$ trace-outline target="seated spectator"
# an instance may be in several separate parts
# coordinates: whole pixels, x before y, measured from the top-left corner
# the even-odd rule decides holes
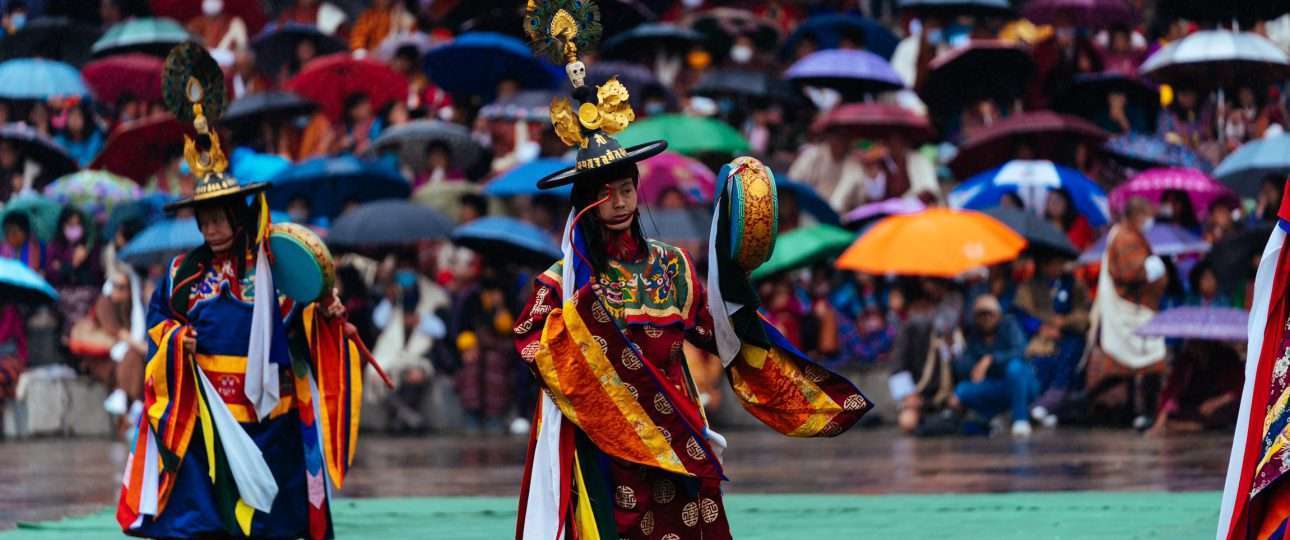
[[[12,399],[15,395],[18,378],[27,366],[28,353],[25,317],[20,307],[15,303],[8,303],[8,300],[0,300],[0,400]]]
[[[1014,305],[1021,327],[1032,337],[1026,348],[1026,357],[1031,360],[1038,380],[1040,396],[1031,412],[1034,419],[1049,427],[1056,424],[1057,418],[1054,414],[1067,396],[1068,392],[1078,389],[1077,368],[1082,357],[1089,323],[1091,296],[1087,288],[1067,268],[1067,260],[1054,254],[1045,254],[1037,258],[1037,274],[1019,286]]]
[[[1202,228],[1191,200],[1186,192],[1178,189],[1168,189],[1163,192],[1160,205],[1157,214],[1156,222],[1176,225],[1198,235],[1202,232]]]
[[[1239,307],[1236,301],[1222,291],[1217,275],[1210,260],[1206,258],[1195,265],[1189,275],[1189,294],[1186,304],[1191,306],[1216,307]]]
[[[78,162],[81,167],[87,167],[97,156],[104,143],[104,138],[102,133],[90,118],[87,110],[84,105],[78,104],[67,109],[64,129],[55,135],[55,141],[70,154]]]
[[[249,34],[245,21],[240,17],[226,13],[224,9],[224,0],[201,0],[201,14],[188,21],[187,28],[190,33],[201,38],[201,42],[212,50],[212,55],[222,63],[233,60],[233,52],[244,48],[249,45]]]
[[[337,151],[346,153],[361,154],[367,150],[371,143],[380,133],[383,128],[382,121],[375,115],[370,97],[363,93],[354,93],[346,97],[344,101],[344,109],[343,124],[344,132],[339,141]]]
[[[111,391],[104,403],[105,410],[116,417],[125,417],[121,427],[133,427],[143,409],[143,394],[145,358],[148,352],[142,283],[137,277],[119,272],[104,283],[103,292],[88,317],[75,321],[71,331],[70,345],[72,353],[79,356],[84,370]]]
[[[1069,194],[1062,188],[1050,190],[1045,202],[1044,215],[1045,219],[1057,226],[1062,231],[1066,233],[1067,237],[1076,248],[1082,250],[1087,249],[1097,238],[1097,234],[1090,225],[1085,217],[1080,214],[1075,207]]]
[[[1206,430],[1230,430],[1235,424],[1240,403],[1244,377],[1243,358],[1228,344],[1210,341],[1193,340],[1185,342],[1179,351],[1162,389],[1160,407],[1150,434],[1182,433]]]
[[[953,391],[953,374],[950,363],[953,357],[962,347],[962,337],[959,331],[963,310],[963,295],[950,288],[950,282],[940,279],[922,278],[906,282],[904,291],[893,291],[889,299],[890,310],[905,313],[905,320],[896,336],[890,355],[894,362],[890,381],[893,397],[902,403],[898,424],[905,433],[939,434],[957,430],[957,424],[946,426],[944,415],[939,415],[926,426],[924,416],[945,411],[949,404]]]
[[[421,413],[421,407],[428,390],[433,368],[428,356],[435,339],[444,335],[442,323],[419,312],[420,294],[414,280],[411,286],[406,287],[390,285],[387,296],[373,312],[373,323],[380,331],[372,353],[396,384],[393,393],[389,392],[373,371],[369,371],[364,384],[364,393],[370,402],[381,403],[391,421],[391,430],[397,432],[421,432],[428,428],[427,421]],[[395,302],[400,306],[396,313]]]
[[[412,31],[416,25],[415,17],[406,10],[402,0],[373,0],[370,7],[362,12],[351,30],[349,40],[350,49],[354,51],[375,51],[388,36]]]
[[[103,271],[100,257],[89,233],[84,215],[72,205],[63,209],[58,219],[54,237],[48,248],[45,274],[48,281],[59,293],[58,305],[61,313],[70,321],[80,320],[88,314],[103,284]]]
[[[426,154],[425,170],[421,171],[415,176],[413,188],[414,190],[428,184],[451,181],[460,181],[465,180],[465,175],[461,170],[452,166],[450,148],[441,141],[436,140],[431,142],[427,145]]]
[[[1031,432],[1029,421],[1031,403],[1037,397],[1038,383],[1033,368],[1024,358],[1025,337],[1017,323],[1010,317],[1005,317],[997,299],[990,295],[982,295],[975,301],[972,311],[972,322],[965,334],[966,342],[964,351],[954,360],[954,371],[960,382],[955,387],[951,405],[956,408],[964,408],[987,421],[1006,411],[1011,411],[1013,422],[1011,431],[1014,436],[1027,437]]]
[[[789,168],[788,177],[810,186],[836,210],[845,211],[851,209],[842,207],[855,202],[855,198],[838,193],[839,186],[865,186],[864,174],[858,154],[852,151],[852,140],[847,134],[830,131],[825,134],[820,142],[810,143],[803,145],[800,152]]]
[[[1233,197],[1222,197],[1212,202],[1209,207],[1204,225],[1204,239],[1211,245],[1217,244],[1239,229],[1240,201]]]
[[[33,235],[29,216],[25,213],[19,212],[10,212],[4,218],[2,223],[4,235],[3,242],[0,242],[0,257],[16,259],[22,262],[35,272],[43,273],[45,265],[45,246]]]
[[[26,168],[26,161],[19,149],[13,142],[6,140],[0,140],[0,203],[6,202],[12,198],[28,190],[29,186]]]

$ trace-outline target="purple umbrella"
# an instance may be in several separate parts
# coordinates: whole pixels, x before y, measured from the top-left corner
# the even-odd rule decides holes
[[[1116,24],[1122,24],[1130,26],[1137,24],[1138,15],[1132,5],[1126,0],[1033,0],[1026,4],[1023,14],[1028,20],[1041,25],[1051,25],[1063,20],[1073,26],[1083,28],[1104,28]]]
[[[887,61],[875,54],[861,50],[828,49],[812,53],[794,63],[784,74],[785,78],[803,86],[810,86],[834,88],[848,98],[859,98],[866,94],[899,89],[904,86],[902,79]]]
[[[1154,224],[1146,233],[1146,238],[1154,254],[1162,256],[1170,256],[1188,254],[1196,254],[1208,252],[1211,246],[1200,237],[1175,224]],[[1108,233],[1100,238],[1095,244],[1082,253],[1079,259],[1079,264],[1087,264],[1099,262],[1107,246]]]
[[[1248,312],[1240,309],[1217,307],[1189,307],[1176,308],[1160,313],[1136,331],[1138,335],[1147,336],[1224,341],[1245,341],[1248,337]]]
[[[916,199],[893,198],[860,206],[845,214],[842,221],[848,226],[852,226],[862,224],[866,221],[874,218],[895,215],[903,215],[916,213],[925,209],[926,205]]]
[[[1134,197],[1143,197],[1159,205],[1165,191],[1180,190],[1187,194],[1198,217],[1203,220],[1211,203],[1221,198],[1237,198],[1231,189],[1195,169],[1179,168],[1158,168],[1145,171],[1135,176],[1127,182],[1113,189],[1109,195],[1110,206],[1114,211],[1121,212],[1128,200]]]

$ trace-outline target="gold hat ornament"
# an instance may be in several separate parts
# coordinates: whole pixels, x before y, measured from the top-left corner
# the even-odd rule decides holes
[[[241,185],[233,176],[226,174],[228,161],[220,146],[220,139],[213,126],[226,108],[227,96],[223,74],[216,62],[201,45],[190,42],[175,46],[168,55],[163,67],[162,88],[165,106],[180,122],[191,123],[196,133],[196,139],[185,134],[184,157],[197,182],[194,196],[165,206],[168,211],[235,196],[245,196],[262,191],[268,187],[267,183]]]
[[[552,174],[538,181],[539,189],[549,189],[576,182],[613,180],[622,171],[621,167],[632,164],[662,152],[667,146],[665,141],[655,141],[627,148],[622,147],[612,136],[626,128],[636,118],[629,102],[629,91],[615,76],[593,89],[586,85],[586,65],[577,56],[595,47],[602,33],[599,10],[596,4],[590,0],[528,0],[523,25],[535,52],[556,63],[564,63],[566,73],[573,87],[572,98],[556,97],[550,107],[551,119],[557,134],[565,144],[578,148],[576,166]]]

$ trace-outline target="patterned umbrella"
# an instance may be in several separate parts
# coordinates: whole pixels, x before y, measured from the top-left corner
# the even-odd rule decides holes
[[[451,237],[454,242],[483,254],[490,255],[497,260],[523,262],[531,266],[542,268],[562,255],[560,247],[548,234],[529,223],[508,217],[484,217],[459,226],[453,230]]]
[[[685,197],[687,203],[694,205],[707,205],[713,201],[715,190],[715,174],[704,164],[694,159],[672,152],[665,152],[638,164],[640,179],[638,188],[642,201],[648,205],[656,205],[667,190],[675,189]]]
[[[112,26],[95,42],[91,49],[93,57],[100,58],[130,52],[141,52],[164,58],[175,45],[195,39],[178,23],[171,19],[163,18],[144,17],[127,19]]]
[[[1109,210],[1107,196],[1099,186],[1078,171],[1046,161],[1013,160],[1002,166],[982,173],[964,182],[951,191],[947,198],[952,207],[983,210],[1000,205],[1004,194],[1014,194],[1020,198],[1025,207],[1035,212],[1042,211],[1049,191],[1060,188],[1068,193],[1076,210],[1095,227],[1107,224],[1109,220]]]
[[[495,94],[498,83],[506,79],[515,80],[524,89],[554,89],[563,74],[562,70],[535,57],[524,42],[514,37],[488,32],[472,32],[460,35],[450,43],[437,47],[426,54],[424,61],[425,70],[432,81],[440,88],[450,93],[480,96],[488,100]]]
[[[1215,177],[1244,196],[1251,197],[1256,195],[1264,178],[1270,176],[1285,177],[1290,171],[1290,134],[1280,134],[1248,142],[1226,157],[1213,172]]]
[[[328,242],[337,246],[356,247],[372,247],[414,244],[419,241],[447,238],[453,229],[452,221],[435,210],[403,200],[380,200],[361,205],[347,212],[336,219],[328,237]]]
[[[33,271],[20,261],[14,259],[0,258],[0,297],[23,304],[32,304],[58,301],[59,295],[41,275]]]
[[[60,178],[46,186],[43,192],[45,196],[62,205],[74,205],[98,220],[105,220],[117,205],[135,200],[141,196],[142,191],[136,183],[105,171],[84,170]]]
[[[1141,336],[1243,342],[1248,339],[1248,325],[1249,313],[1243,309],[1187,306],[1175,308],[1159,313],[1146,324],[1138,328],[1135,333]]]
[[[1198,170],[1179,168],[1159,168],[1145,171],[1112,190],[1109,197],[1111,208],[1118,213],[1131,197],[1143,197],[1158,204],[1167,190],[1181,190],[1187,194],[1198,217],[1203,221],[1210,205],[1219,198],[1235,198],[1235,194],[1226,186],[1217,182]]]
[[[40,175],[36,180],[35,187],[39,189],[49,182],[56,178],[72,172],[79,168],[78,163],[54,141],[24,124],[20,123],[0,124],[0,141],[6,141],[16,146],[19,152],[26,158],[40,165],[41,169]]]
[[[41,57],[68,63],[74,66],[83,66],[90,58],[90,49],[99,37],[101,32],[96,26],[64,17],[38,17],[27,22],[21,29],[0,39],[0,60]]]
[[[1234,32],[1226,30],[1208,30],[1196,32],[1165,46],[1147,58],[1139,68],[1139,72],[1161,83],[1188,85],[1199,88],[1229,87],[1238,84],[1257,85],[1281,81],[1290,75],[1290,55],[1266,38],[1252,32]]]
[[[1185,146],[1168,142],[1161,138],[1149,135],[1137,134],[1128,134],[1109,139],[1102,147],[1109,156],[1127,166],[1136,169],[1145,169],[1157,167],[1177,167],[1197,169],[1207,173],[1214,168],[1212,164]]]
[[[348,54],[340,53],[313,59],[286,85],[288,89],[320,105],[324,113],[335,122],[343,116],[344,100],[352,94],[361,93],[368,97],[374,110],[378,110],[390,103],[407,98],[408,82],[404,76],[396,72],[385,64],[374,60],[354,58]]]
[[[568,198],[572,189],[571,184],[548,190],[542,190],[537,188],[537,181],[550,174],[574,166],[574,162],[555,158],[541,158],[513,167],[492,180],[485,186],[483,194],[492,197],[505,198],[519,196],[532,196],[541,194]]]
[[[1001,41],[973,40],[970,44],[938,55],[928,64],[928,71],[917,89],[921,99],[937,114],[958,114],[962,107],[983,99],[1009,99],[1021,96],[1030,76],[1035,69],[1034,61],[1028,51],[1022,46]]]
[[[115,104],[123,94],[129,93],[137,98],[152,102],[162,102],[161,77],[164,61],[157,57],[140,53],[114,55],[91,62],[83,68],[83,74],[98,101],[109,104]]]
[[[1146,238],[1154,254],[1162,256],[1170,256],[1188,254],[1199,254],[1208,252],[1211,247],[1204,239],[1176,225],[1163,223],[1153,225],[1146,233]],[[1083,265],[1100,261],[1107,247],[1108,235],[1103,235],[1099,240],[1081,254],[1078,262]]]
[[[1051,25],[1063,20],[1074,27],[1100,29],[1116,24],[1132,26],[1137,24],[1138,14],[1135,8],[1126,0],[1032,0],[1026,4],[1023,13],[1026,18],[1038,25]]]
[[[861,98],[865,95],[903,88],[905,84],[897,72],[881,57],[868,51],[833,49],[814,52],[793,63],[784,74],[785,78],[803,86],[823,87],[837,90],[846,98]]]
[[[296,164],[278,174],[271,179],[272,185],[268,192],[268,200],[271,208],[284,211],[292,200],[302,197],[309,201],[312,215],[333,218],[341,213],[345,205],[352,202],[363,202],[391,198],[407,199],[411,190],[409,183],[400,174],[391,160],[363,160],[349,155],[344,156],[316,158]]]
[[[791,56],[801,41],[809,37],[815,44],[817,50],[832,49],[837,48],[843,36],[850,34],[862,36],[864,49],[874,53],[886,59],[890,59],[900,40],[886,26],[871,18],[853,14],[828,14],[810,17],[798,25],[785,41],[781,49],[784,56]]]
[[[348,46],[344,41],[337,37],[326,34],[319,30],[317,26],[295,23],[280,24],[271,24],[252,40],[251,46],[255,53],[256,66],[262,72],[274,78],[290,65],[296,57],[297,46],[303,41],[309,41],[314,45],[317,57],[348,51]]]
[[[1095,125],[1078,117],[1046,111],[1037,111],[1015,114],[1005,118],[977,132],[959,146],[958,152],[948,165],[957,178],[965,178],[1013,159],[1019,146],[1024,144],[1032,149],[1036,159],[1054,160],[1065,155],[1079,142],[1085,142],[1095,147],[1101,145],[1109,134]]]
[[[688,155],[707,153],[724,154],[740,154],[749,150],[749,143],[740,133],[730,126],[718,120],[710,118],[675,114],[666,114],[652,117],[633,123],[617,137],[620,143],[626,147],[657,140],[667,140],[669,150]]]
[[[91,94],[80,73],[74,66],[60,62],[38,58],[24,58],[5,61],[0,64],[0,99],[13,100],[30,100],[45,101],[58,98],[87,97]]]

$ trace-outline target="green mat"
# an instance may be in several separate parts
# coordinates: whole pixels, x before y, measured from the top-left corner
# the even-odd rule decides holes
[[[1151,492],[1066,492],[1038,493],[935,495],[730,495],[725,499],[736,539],[922,538],[926,537],[1003,539],[1010,538],[1098,539],[1117,538],[1209,539],[1214,535],[1220,496],[1218,492],[1171,493]],[[378,539],[423,538],[446,539],[504,539],[513,535],[516,506],[513,498],[481,497],[342,499],[333,506],[338,539]],[[0,540],[39,540],[105,538],[121,536],[108,509],[92,515],[42,523],[21,523],[18,530],[0,533]]]

